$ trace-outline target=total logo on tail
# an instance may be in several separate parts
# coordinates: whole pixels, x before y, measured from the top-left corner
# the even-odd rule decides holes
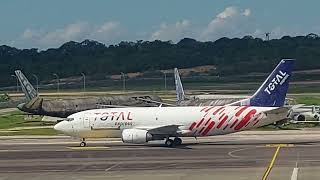
[[[291,76],[295,60],[293,59],[282,59],[279,63],[263,83],[260,87],[251,97],[231,104],[232,105],[242,105],[251,106],[276,107],[280,107],[284,105],[286,94],[288,90],[289,84],[289,80]]]

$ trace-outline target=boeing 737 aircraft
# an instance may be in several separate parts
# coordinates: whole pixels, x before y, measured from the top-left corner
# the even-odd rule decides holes
[[[182,141],[180,137],[195,137],[221,135],[250,129],[266,125],[287,118],[288,113],[288,109],[283,107],[294,62],[292,59],[283,59],[268,77],[252,97],[238,102],[232,105],[218,106],[209,106],[201,107],[197,106],[177,107],[141,107],[88,110],[76,113],[68,117],[68,120],[60,122],[53,127],[55,129],[71,136],[82,138],[81,146],[86,146],[85,138],[94,138],[121,137],[124,143],[144,143],[155,140],[161,140],[165,139],[165,145],[170,146],[180,145]]]
[[[65,118],[74,113],[86,110],[98,108],[96,107],[101,106],[110,107],[141,106],[158,106],[158,104],[152,102],[155,101],[160,102],[162,101],[160,97],[153,95],[127,95],[117,96],[95,97],[86,97],[74,99],[56,99],[50,100],[41,98],[37,92],[33,87],[28,80],[20,70],[16,70],[15,73],[20,82],[22,89],[25,94],[27,101],[26,103],[19,104],[17,108],[22,111],[36,115],[41,115],[48,116],[52,117]]]

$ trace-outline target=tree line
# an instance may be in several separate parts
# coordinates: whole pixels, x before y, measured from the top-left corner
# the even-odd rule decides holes
[[[107,46],[96,41],[86,40],[79,42],[70,41],[57,48],[53,48],[45,50],[41,50],[33,48],[29,49],[20,49],[4,45],[0,46],[0,86],[16,85],[14,79],[9,80],[16,69],[20,69],[30,78],[32,73],[38,75],[41,80],[47,80],[54,79],[53,73],[59,74],[60,78],[75,76],[79,76],[83,72],[91,79],[103,79],[106,75],[134,72],[155,71],[161,69],[170,69],[175,67],[182,68],[186,68],[203,65],[214,65],[218,68],[210,74],[215,75],[225,75],[246,74],[250,72],[270,72],[281,58],[293,58],[297,59],[295,70],[304,70],[320,68],[318,61],[320,57],[320,38],[315,34],[308,34],[308,35],[295,37],[285,36],[280,39],[274,39],[267,41],[250,36],[246,36],[241,38],[228,38],[224,37],[215,41],[202,42],[189,38],[185,38],[176,43],[169,41],[162,41],[158,40],[152,41],[120,42],[119,44]]]

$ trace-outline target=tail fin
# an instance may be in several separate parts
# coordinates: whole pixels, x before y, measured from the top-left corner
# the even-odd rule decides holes
[[[280,107],[284,105],[286,94],[288,90],[289,84],[289,80],[291,76],[295,60],[293,59],[282,59],[278,65],[275,68],[253,96],[248,99],[249,102],[248,102],[250,106],[254,106],[275,107]]]
[[[178,105],[181,101],[185,100],[185,95],[182,83],[180,77],[179,73],[177,68],[174,68],[174,73],[175,81],[176,91],[177,103]]]
[[[35,98],[38,97],[38,93],[37,92],[34,88],[30,83],[28,80],[20,70],[16,70],[15,73],[21,85],[23,91],[28,101],[30,101]]]

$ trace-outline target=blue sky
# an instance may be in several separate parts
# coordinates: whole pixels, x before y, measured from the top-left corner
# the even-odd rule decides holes
[[[21,48],[29,48],[34,47],[42,49],[59,46],[69,40],[81,41],[85,39],[93,39],[108,44],[114,44],[124,40],[132,41],[139,40],[152,40],[156,39],[178,41],[184,37],[190,37],[202,41],[215,40],[224,36],[231,37],[241,37],[245,35],[251,35],[257,37],[263,37],[265,32],[271,32],[271,38],[278,38],[284,35],[304,35],[311,32],[320,33],[319,16],[320,1],[312,0],[306,2],[298,0],[270,0],[266,1],[252,0],[204,0],[198,1],[192,0],[137,0],[133,1],[115,0],[53,0],[30,0],[26,1],[16,0],[2,0],[0,4],[0,43]]]

